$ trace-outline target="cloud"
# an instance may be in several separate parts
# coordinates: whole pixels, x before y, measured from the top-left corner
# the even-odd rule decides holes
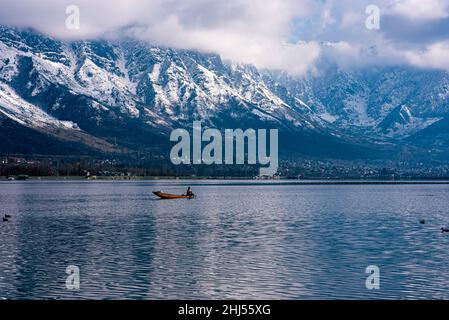
[[[295,75],[301,75],[315,68],[318,61],[324,57],[346,67],[355,67],[379,64],[407,63],[413,66],[448,69],[439,55],[445,52],[449,36],[449,0],[340,0],[229,0],[223,1],[207,0],[78,0],[0,0],[0,24],[32,27],[51,36],[64,39],[91,39],[116,34],[119,30],[139,39],[160,45],[218,53],[225,59],[255,65],[260,68],[283,69]],[[368,30],[365,26],[366,15],[365,10],[368,5],[377,5],[381,12],[381,30]],[[77,5],[80,9],[81,29],[70,30],[64,25],[67,17],[65,10],[68,5]],[[426,58],[438,59],[438,63],[424,63]]]
[[[313,40],[309,43],[289,41],[292,19],[303,17],[310,13],[314,5],[312,0],[267,0],[262,3],[257,1],[231,0],[224,1],[204,0],[163,1],[159,0],[110,0],[88,1],[44,0],[37,2],[21,0],[7,2],[0,14],[0,23],[11,25],[24,25],[33,27],[47,34],[60,38],[78,39],[94,38],[125,27],[137,38],[159,44],[173,47],[203,50],[220,54],[223,58],[246,63],[251,63],[262,68],[286,69],[295,74],[301,74],[307,71],[318,57],[320,52],[319,46]],[[72,4],[77,5],[80,9],[81,28],[77,30],[70,30],[65,27],[65,7]]]
[[[447,1],[441,0],[402,0],[394,3],[389,9],[390,14],[402,16],[414,21],[431,20],[446,18],[449,16],[448,11],[448,5]]]
[[[160,24],[151,26],[131,28],[128,32],[134,37],[143,40],[149,40],[154,43],[177,48],[196,49],[204,51],[219,53],[223,58],[243,63],[253,64],[257,67],[286,70],[293,74],[299,75],[308,71],[319,57],[321,49],[319,44],[313,41],[292,43],[287,41],[287,36],[280,36],[276,34],[269,35],[265,32],[255,32],[242,28],[229,26],[212,28],[188,28],[180,22],[177,17],[172,17]]]
[[[419,51],[404,51],[404,56],[410,64],[423,68],[427,68],[442,69],[449,71],[449,41],[431,44],[423,50]]]
[[[250,63],[260,68],[282,69],[296,75],[303,74],[313,67],[314,63],[320,54],[320,47],[315,41],[305,42],[299,41],[293,42],[289,40],[292,19],[304,16],[311,11],[311,6],[307,1],[289,0],[280,1],[276,0],[264,1],[263,5],[252,1],[231,0],[226,2],[210,1],[192,1],[180,7],[175,4],[163,19],[156,19],[157,23],[141,23],[140,27],[134,28],[133,35],[138,38],[160,44],[178,48],[198,49],[203,51],[216,52],[226,59],[244,63]]]

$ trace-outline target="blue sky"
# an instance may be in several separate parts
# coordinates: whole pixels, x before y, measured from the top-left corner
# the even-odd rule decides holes
[[[126,27],[126,32],[139,39],[162,45],[220,53],[223,58],[239,62],[250,63],[262,68],[282,69],[296,75],[313,72],[321,58],[325,57],[333,60],[343,67],[356,67],[377,64],[405,64],[423,68],[449,69],[449,0],[263,0],[229,0],[223,1],[207,0],[41,0],[0,0],[0,24],[32,27],[52,36],[67,39],[89,39],[113,35]],[[70,30],[65,27],[66,6],[74,4],[80,8],[80,30]],[[365,22],[368,17],[365,11],[368,5],[376,5],[380,11],[380,28],[376,30],[366,29]]]

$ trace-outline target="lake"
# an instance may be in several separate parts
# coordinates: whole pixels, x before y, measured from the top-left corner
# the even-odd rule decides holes
[[[0,298],[9,299],[260,299],[449,299],[449,234],[440,232],[441,227],[449,225],[449,185],[305,185],[240,181],[180,181],[26,181],[0,182],[0,215],[12,214],[11,220],[0,224]],[[182,194],[190,184],[197,197],[191,200],[159,200],[150,192],[154,190]],[[79,267],[80,290],[67,290],[66,285],[66,268],[70,265]],[[366,267],[376,265],[380,271],[379,290],[368,290],[364,284],[367,278]]]

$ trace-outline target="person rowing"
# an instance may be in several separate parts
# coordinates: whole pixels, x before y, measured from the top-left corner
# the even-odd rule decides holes
[[[186,195],[187,196],[191,197],[194,196],[194,195],[192,191],[190,185],[187,190]]]

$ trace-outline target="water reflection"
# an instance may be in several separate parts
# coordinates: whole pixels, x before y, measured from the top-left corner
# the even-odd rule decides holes
[[[0,225],[0,298],[54,299],[75,298],[113,299],[208,298],[258,299],[375,298],[448,298],[446,291],[448,271],[445,262],[448,258],[449,236],[439,233],[439,228],[449,222],[446,210],[449,192],[445,185],[391,186],[387,185],[349,186],[247,185],[223,183],[193,183],[197,200],[156,201],[150,191],[162,189],[166,192],[179,193],[185,191],[185,183],[179,182],[27,182],[0,183],[0,201],[4,212],[12,213],[11,222]],[[365,267],[374,264],[381,268],[381,291],[372,291],[365,289]],[[65,270],[68,265],[80,266],[81,291],[70,291],[65,288]],[[422,217],[428,222],[424,225],[417,223]]]

